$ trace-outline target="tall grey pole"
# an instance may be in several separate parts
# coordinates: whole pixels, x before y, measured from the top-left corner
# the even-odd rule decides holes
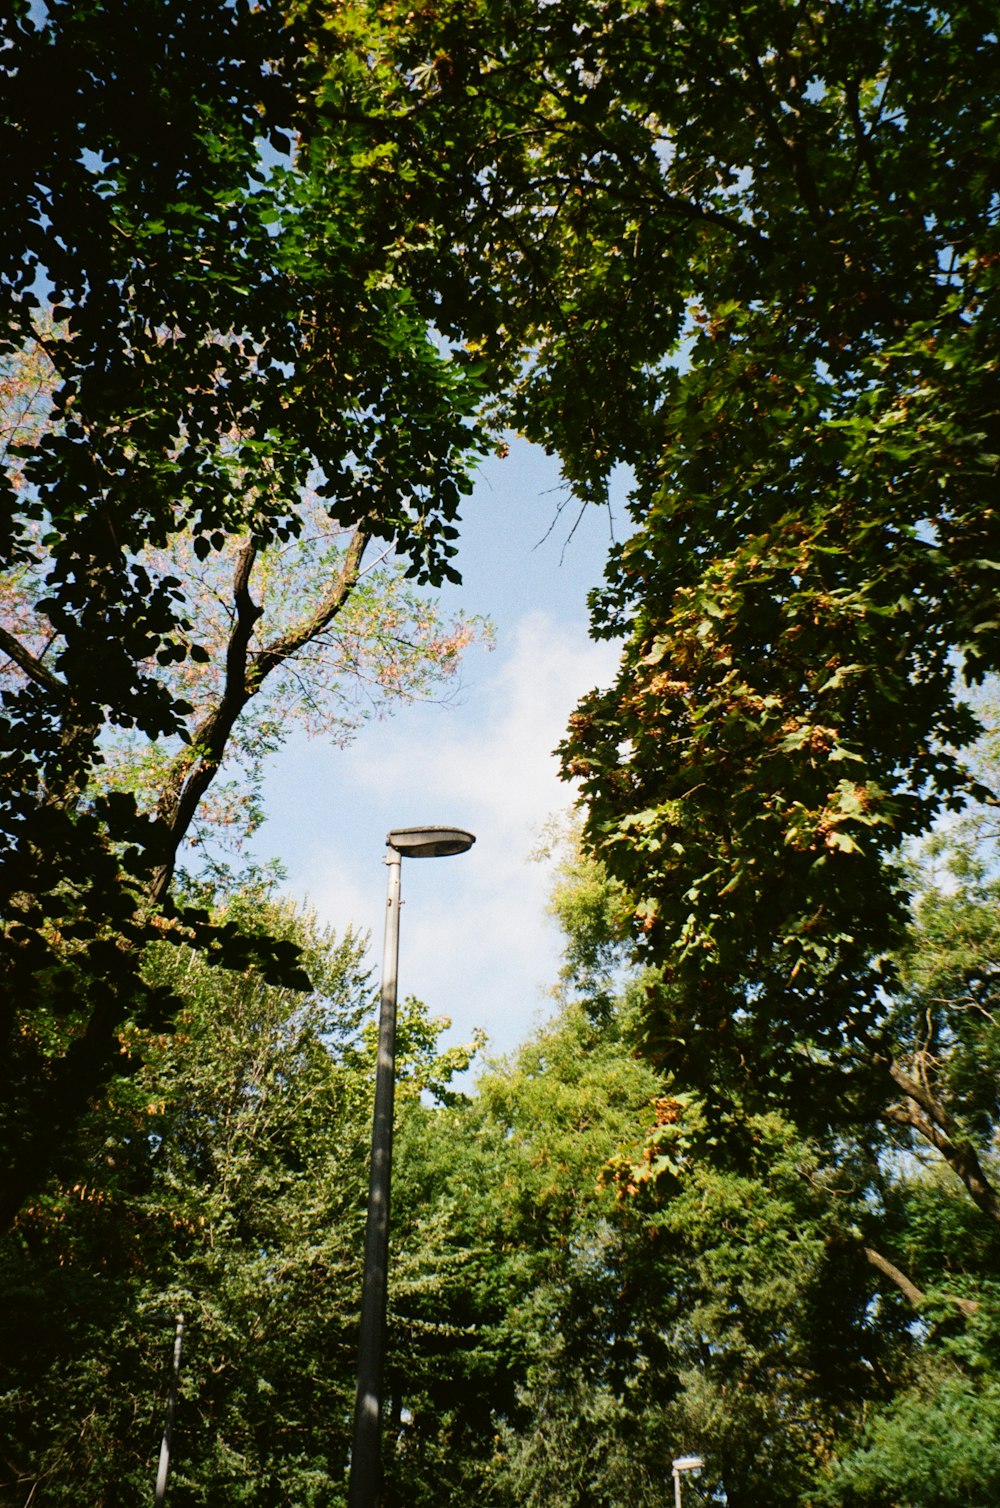
[[[390,846],[387,852],[388,883],[369,1190],[365,1244],[357,1384],[348,1504],[350,1508],[377,1508],[380,1490],[380,1435],[381,1383],[385,1346],[388,1251],[393,1120],[401,854]]]
[[[176,1320],[172,1372],[159,1458],[154,1501],[155,1508],[161,1508],[165,1501],[170,1462],[173,1429],[181,1365],[184,1328],[184,1315],[178,1314]]]

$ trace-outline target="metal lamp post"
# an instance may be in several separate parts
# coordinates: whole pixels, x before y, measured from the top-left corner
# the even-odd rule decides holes
[[[688,1455],[674,1459],[672,1463],[672,1470],[674,1483],[675,1503],[675,1508],[682,1508],[681,1487],[681,1475],[685,1472],[701,1469],[704,1465],[703,1458],[693,1455]]]
[[[161,1508],[165,1502],[171,1455],[173,1431],[180,1376],[184,1330],[184,1314],[177,1314],[176,1322],[173,1363],[155,1486],[154,1508]]]
[[[366,1230],[356,1399],[348,1503],[350,1508],[377,1508],[380,1486],[380,1441],[381,1391],[385,1338],[395,1062],[396,1011],[401,859],[447,856],[467,851],[476,840],[472,834],[456,828],[420,827],[390,831],[387,837],[387,902],[368,1206]]]

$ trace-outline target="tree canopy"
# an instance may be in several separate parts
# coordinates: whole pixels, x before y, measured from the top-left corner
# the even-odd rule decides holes
[[[979,726],[961,686],[996,668],[996,406],[998,63],[994,9],[976,0],[935,8],[905,1],[673,5],[637,0],[494,6],[461,2],[422,9],[358,4],[302,10],[322,17],[328,69],[366,26],[365,66],[322,94],[330,150],[345,122],[363,121],[372,153],[413,184],[427,236],[398,247],[405,264],[440,276],[439,328],[483,360],[502,415],[555,453],[580,498],[600,499],[616,466],[630,469],[632,533],[615,551],[594,605],[594,633],[623,641],[621,676],[578,707],[564,749],[566,773],[582,780],[589,841],[634,898],[638,947],[667,971],[649,1016],[650,1046],[718,1080],[747,1065],[775,1091],[877,1038],[908,913],[901,848],[981,790],[961,761]]]
[[[126,1020],[166,1021],[168,995],[143,983],[141,952],[152,938],[176,934],[238,963],[246,945],[193,910],[176,918],[169,888],[179,855],[224,760],[241,752],[260,763],[283,721],[273,702],[247,737],[245,710],[274,686],[335,731],[351,721],[349,679],[368,675],[379,692],[417,692],[448,671],[469,630],[441,625],[401,578],[432,582],[454,575],[455,519],[479,439],[471,415],[477,394],[468,359],[441,344],[382,231],[387,212],[407,220],[405,185],[373,170],[346,128],[320,185],[304,161],[317,92],[300,36],[282,6],[86,2],[50,5],[43,17],[17,2],[0,23],[5,86],[0,131],[8,172],[0,257],[0,363],[5,401],[2,529],[4,698],[2,745],[3,1048],[4,1218],[8,1220],[108,1075],[128,1066],[118,1030]],[[289,969],[294,951],[275,945],[270,966]],[[399,566],[378,571],[378,548],[399,555]],[[134,757],[123,775],[116,757],[124,746]]]

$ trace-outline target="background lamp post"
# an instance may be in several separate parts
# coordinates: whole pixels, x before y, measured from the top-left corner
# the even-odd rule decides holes
[[[693,1455],[686,1455],[673,1460],[672,1469],[674,1484],[675,1508],[682,1508],[681,1487],[681,1479],[682,1473],[701,1469],[704,1465],[703,1458]]]
[[[350,1508],[377,1508],[380,1489],[380,1436],[381,1392],[385,1339],[393,1117],[401,858],[444,857],[468,850],[476,840],[472,834],[456,828],[422,827],[389,831],[387,838],[387,900],[369,1189],[365,1245],[357,1383],[348,1503]]]

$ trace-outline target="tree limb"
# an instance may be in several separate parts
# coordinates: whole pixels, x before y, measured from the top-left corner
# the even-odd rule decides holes
[[[938,1151],[963,1183],[976,1205],[995,1222],[1000,1223],[1000,1196],[985,1173],[976,1150],[968,1140],[956,1140],[953,1122],[943,1106],[925,1087],[912,1078],[896,1062],[886,1065],[889,1076],[905,1094],[903,1104],[888,1105],[882,1112],[883,1119],[914,1131]]]
[[[250,675],[251,694],[256,692],[266,676],[279,665],[293,656],[325,630],[342,609],[359,577],[362,556],[368,542],[368,535],[359,528],[355,533],[347,550],[340,570],[314,611],[286,634],[268,644],[255,655]]]
[[[861,1249],[868,1263],[889,1279],[903,1294],[913,1307],[920,1308],[927,1295],[915,1285],[901,1270],[875,1250],[863,1245]]]
[[[62,699],[67,696],[67,688],[64,682],[55,675],[12,634],[0,626],[0,650],[32,679],[46,690]]]
[[[155,906],[161,902],[173,878],[178,848],[190,827],[203,796],[217,774],[238,717],[272,671],[292,657],[324,631],[342,609],[356,584],[368,535],[357,528],[344,557],[341,568],[314,610],[286,633],[253,655],[249,646],[262,610],[250,594],[250,580],[257,555],[256,545],[248,540],[237,555],[233,584],[234,620],[226,651],[226,679],[221,697],[196,727],[191,744],[173,761],[156,810],[165,833],[167,852],[150,883],[149,898]]]
[[[946,1133],[953,1134],[954,1128],[951,1118],[944,1106],[934,1097],[927,1085],[912,1077],[894,1058],[887,1063],[887,1070],[892,1080],[908,1099],[912,1100],[918,1107]]]
[[[897,1267],[880,1253],[868,1246],[862,1246],[861,1250],[869,1264],[886,1277],[899,1289],[914,1308],[918,1308],[925,1302],[927,1295],[921,1290]],[[976,1313],[980,1307],[977,1301],[950,1294],[944,1296],[967,1316]]]

